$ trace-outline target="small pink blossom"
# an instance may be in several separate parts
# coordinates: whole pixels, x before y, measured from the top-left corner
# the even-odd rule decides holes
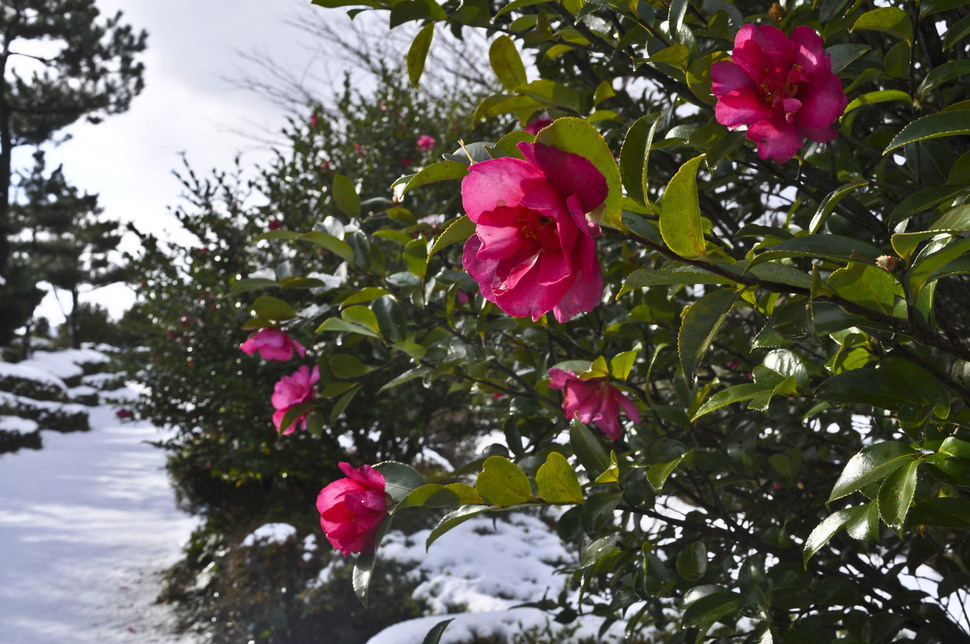
[[[311,114],[310,119],[310,126],[312,129],[316,129],[318,125],[318,116],[315,112]]]
[[[319,494],[316,504],[320,517],[321,526],[329,542],[345,556],[354,553],[368,553],[374,550],[377,529],[387,515],[387,498],[385,492],[386,483],[383,475],[367,465],[355,469],[345,462],[340,462],[339,467],[348,477],[330,483]]]
[[[822,39],[811,27],[799,26],[793,30],[791,40],[775,26],[746,24],[738,32],[730,61],[715,62],[711,67],[712,91],[718,100],[715,109],[716,121],[732,129],[747,125],[746,138],[758,144],[759,157],[781,163],[788,161],[802,147],[804,137],[822,143],[834,140],[837,131],[831,126],[846,108],[847,100],[840,81],[832,71],[830,57],[825,53]]]
[[[636,424],[640,423],[640,416],[635,404],[605,378],[580,379],[572,372],[554,368],[549,370],[551,388],[565,390],[563,408],[568,419],[577,418],[584,424],[594,422],[613,441],[618,440],[622,434],[618,416],[621,407],[629,419]]]
[[[306,418],[308,414],[304,413],[294,420],[292,424],[284,430],[281,426],[283,419],[288,411],[292,408],[312,400],[316,392],[314,386],[319,380],[319,366],[314,366],[312,373],[307,366],[302,366],[290,376],[283,376],[275,385],[271,401],[276,411],[273,415],[273,421],[278,431],[284,435],[292,433],[296,428],[298,424],[305,430],[307,425]]]
[[[559,322],[564,322],[581,313],[590,311],[600,302],[603,280],[594,240],[600,235],[599,224],[587,216],[602,205],[608,193],[606,181],[601,172],[586,158],[551,146],[522,142],[518,146],[525,158],[504,157],[473,164],[462,182],[463,207],[477,228],[464,246],[463,267],[478,283],[484,297],[512,316],[531,316],[534,321],[551,310]]]
[[[273,219],[268,222],[268,230],[277,230],[281,228],[282,222],[278,219]]]
[[[329,171],[331,167],[331,165],[329,161],[325,160],[321,162],[320,166],[321,170],[325,171]]]
[[[435,147],[436,140],[428,134],[423,134],[419,136],[416,142],[418,148],[423,151],[428,151]]]
[[[547,112],[543,112],[541,115],[532,121],[525,125],[523,129],[534,136],[538,134],[539,131],[553,123],[552,120]]]
[[[301,357],[305,357],[305,348],[280,329],[273,327],[264,327],[257,332],[240,345],[240,349],[248,355],[252,355],[257,350],[263,359],[285,361],[292,359],[294,348]]]
[[[406,157],[401,160],[401,163],[402,167],[407,167],[413,164],[413,161],[409,158]]]
[[[133,417],[133,412],[129,409],[125,408],[121,408],[117,410],[116,409],[115,414],[116,418],[121,419],[125,419]]]

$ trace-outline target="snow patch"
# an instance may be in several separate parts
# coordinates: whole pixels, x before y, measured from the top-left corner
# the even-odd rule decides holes
[[[283,523],[269,523],[259,527],[245,538],[241,545],[244,547],[250,547],[259,544],[263,545],[274,544],[281,544],[296,536],[297,531],[295,527],[289,524]]]

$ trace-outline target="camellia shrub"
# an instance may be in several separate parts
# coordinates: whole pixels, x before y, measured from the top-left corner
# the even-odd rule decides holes
[[[965,2],[788,2],[784,5],[716,0],[659,2],[540,1],[484,2],[314,0],[318,6],[390,11],[390,25],[418,28],[406,60],[409,80],[417,85],[436,34],[481,31],[491,39],[488,61],[501,89],[480,103],[473,120],[506,125],[506,131],[489,140],[436,140],[437,159],[418,164],[386,191],[372,191],[366,174],[336,173],[330,182],[338,213],[303,229],[281,228],[259,238],[334,259],[340,280],[314,283],[309,298],[291,298],[285,279],[243,285],[277,289],[255,301],[249,328],[277,329],[294,321],[316,332],[314,362],[297,384],[281,380],[273,397],[284,439],[354,421],[350,400],[377,400],[414,383],[461,397],[462,407],[440,398],[436,419],[457,428],[474,421],[504,432],[504,442],[448,480],[429,482],[405,461],[341,463],[346,478],[327,483],[316,503],[328,538],[344,555],[357,554],[354,586],[364,599],[384,530],[412,507],[442,508],[427,543],[476,515],[556,505],[558,535],[578,548],[571,578],[583,589],[577,604],[535,600],[565,622],[586,610],[663,641],[967,641],[970,546],[970,354],[966,276],[970,265],[970,12]]]

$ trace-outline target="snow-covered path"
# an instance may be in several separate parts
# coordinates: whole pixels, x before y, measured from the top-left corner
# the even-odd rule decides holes
[[[169,644],[195,641],[172,634],[170,608],[154,602],[162,588],[160,571],[174,563],[197,521],[177,509],[164,466],[164,452],[144,442],[162,437],[158,430],[144,423],[120,422],[108,405],[91,409],[91,431],[71,434],[43,431],[43,449],[0,455],[0,640],[6,644],[46,644],[63,642],[108,644],[116,642]]]

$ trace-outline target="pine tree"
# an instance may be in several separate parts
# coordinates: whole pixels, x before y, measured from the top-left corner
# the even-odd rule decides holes
[[[21,227],[12,244],[13,257],[15,264],[28,267],[37,281],[44,281],[71,294],[72,306],[68,321],[72,346],[78,347],[78,318],[80,289],[82,285],[102,286],[124,279],[124,269],[110,256],[121,242],[120,222],[100,219],[103,210],[98,204],[98,196],[79,192],[76,187],[68,185],[61,165],[47,176],[43,151],[34,153],[35,164],[30,174],[23,177],[18,187],[22,197],[11,208],[13,219]]]
[[[15,329],[28,319],[39,299],[35,285],[38,280],[29,267],[16,262],[12,256],[12,236],[19,225],[14,222],[11,205],[12,149],[26,145],[36,146],[55,139],[64,129],[83,118],[95,124],[109,115],[126,111],[132,100],[143,88],[143,65],[135,57],[145,49],[147,34],[121,23],[121,12],[102,22],[94,0],[0,0],[0,163],[0,332],[0,346],[9,342]]]

